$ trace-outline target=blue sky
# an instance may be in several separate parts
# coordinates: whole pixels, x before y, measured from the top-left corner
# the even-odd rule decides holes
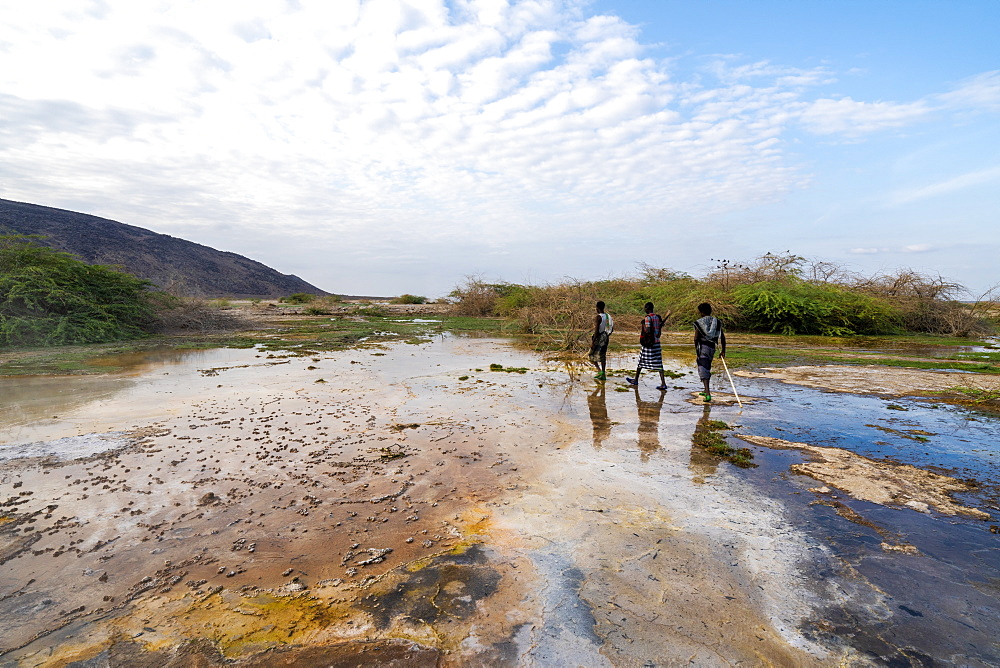
[[[0,196],[99,215],[245,255],[341,294],[445,294],[465,276],[530,283],[624,275],[643,263],[701,274],[719,257],[739,261],[765,252],[786,250],[868,273],[907,267],[959,281],[979,293],[1000,281],[1000,45],[1000,1],[898,2],[475,0],[252,0],[205,3],[54,0],[37,5],[0,1]]]

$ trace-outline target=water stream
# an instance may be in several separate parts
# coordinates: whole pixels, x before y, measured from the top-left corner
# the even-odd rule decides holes
[[[430,343],[329,353],[315,358],[271,356],[256,350],[217,350],[137,356],[124,374],[90,377],[0,378],[0,517],[0,666],[87,665],[196,656],[208,666],[235,659],[251,662],[267,648],[281,647],[319,665],[360,651],[409,652],[411,664],[478,665],[706,665],[771,662],[776,665],[1000,665],[1000,552],[996,533],[1000,422],[994,417],[926,401],[830,392],[763,379],[737,379],[747,407],[695,403],[696,378],[689,372],[660,394],[651,375],[634,391],[617,377],[598,385],[585,368],[549,363],[502,340],[442,336]],[[991,521],[860,501],[790,468],[810,459],[805,452],[752,446],[756,468],[739,468],[704,453],[690,438],[704,419],[724,421],[737,433],[838,448],[978,482],[955,500],[994,515]],[[611,359],[611,367],[629,368],[633,358]],[[491,364],[528,371],[490,371]],[[688,358],[670,364],[686,373]],[[211,645],[184,645],[199,637]]]

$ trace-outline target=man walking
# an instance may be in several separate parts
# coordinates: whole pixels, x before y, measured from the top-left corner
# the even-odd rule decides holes
[[[604,301],[597,301],[596,306],[596,314],[594,320],[594,332],[592,338],[592,345],[588,356],[590,361],[594,364],[598,371],[594,378],[600,381],[606,380],[606,356],[610,335],[613,330],[614,324],[610,315],[605,312],[605,305]]]
[[[698,374],[703,383],[704,390],[701,394],[706,402],[711,402],[710,386],[711,368],[717,344],[721,342],[720,358],[724,358],[726,353],[726,339],[721,323],[718,318],[711,315],[713,309],[709,303],[700,303],[697,308],[701,316],[694,324],[695,334],[694,341],[696,352]]]
[[[662,353],[660,338],[663,320],[660,316],[654,313],[654,306],[651,302],[647,302],[644,307],[646,315],[643,320],[640,338],[641,351],[634,379],[627,376],[626,381],[632,386],[638,385],[638,378],[643,368],[659,371],[660,384],[656,389],[666,391],[665,379],[662,361]],[[667,318],[671,311],[667,311]]]

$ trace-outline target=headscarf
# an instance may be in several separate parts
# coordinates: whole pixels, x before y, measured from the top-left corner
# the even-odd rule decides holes
[[[713,343],[717,342],[720,336],[722,330],[721,323],[718,318],[710,315],[706,315],[695,321],[695,325],[706,339]]]

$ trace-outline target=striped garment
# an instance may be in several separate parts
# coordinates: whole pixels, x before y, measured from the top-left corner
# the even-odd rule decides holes
[[[663,370],[662,355],[661,344],[657,341],[654,345],[650,347],[642,346],[639,358],[638,368],[644,369]]]
[[[642,328],[642,332],[651,332],[655,338],[655,343],[651,346],[642,345],[638,365],[639,369],[644,369],[663,370],[661,345],[659,341],[662,324],[662,320],[659,315],[653,313],[646,316],[643,321]]]

